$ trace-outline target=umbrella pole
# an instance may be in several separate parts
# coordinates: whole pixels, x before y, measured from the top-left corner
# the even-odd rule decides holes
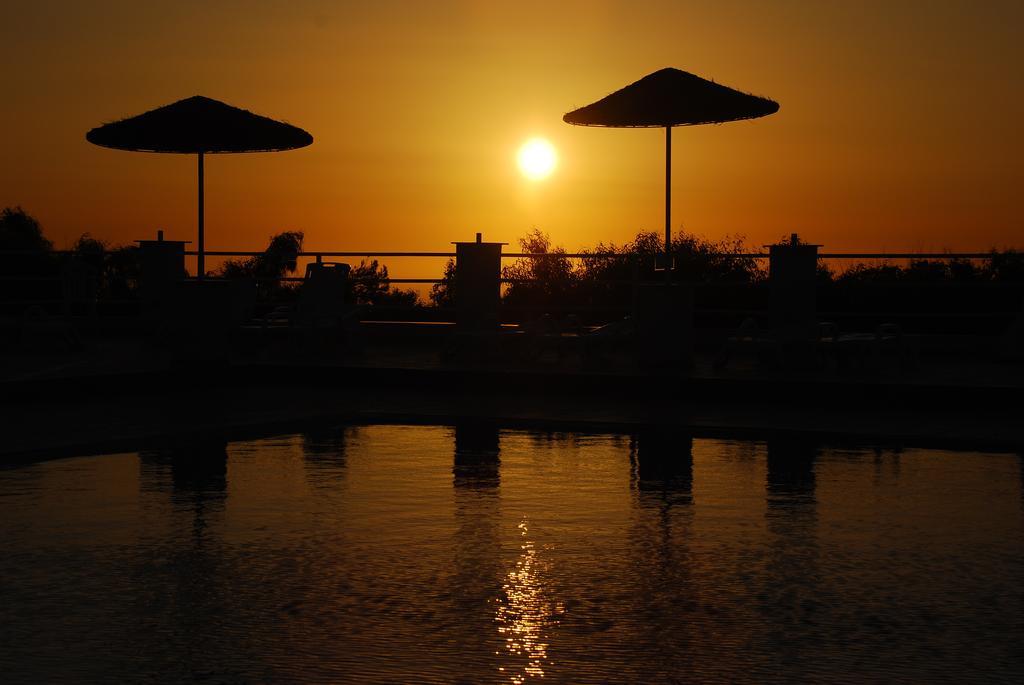
[[[205,256],[204,233],[204,154],[201,150],[198,154],[198,239],[197,262],[197,279],[203,280],[205,273]]]
[[[665,142],[666,146],[665,189],[665,259],[666,283],[670,284],[672,280],[671,245],[671,225],[670,221],[671,207],[671,126],[665,126],[666,135]]]

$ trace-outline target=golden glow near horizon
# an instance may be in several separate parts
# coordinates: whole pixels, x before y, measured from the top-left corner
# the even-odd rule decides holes
[[[557,164],[557,153],[551,143],[542,138],[531,138],[520,147],[517,156],[517,164],[524,176],[532,180],[541,180],[551,175]]]
[[[662,231],[664,211],[664,131],[569,127],[561,116],[667,65],[779,101],[779,113],[756,121],[680,128],[673,133],[673,226],[716,240],[738,232],[753,248],[796,232],[829,251],[1024,248],[1019,196],[1024,181],[1023,90],[1017,87],[1024,58],[1024,4],[1018,0],[923,0],[839,2],[729,0],[721,2],[621,1],[484,3],[457,0],[339,3],[322,0],[247,4],[243,13],[232,3],[55,0],[45,3],[12,3],[0,25],[0,88],[9,95],[0,111],[0,207],[19,204],[39,220],[57,247],[69,247],[83,232],[119,245],[154,236],[159,227],[172,239],[196,240],[195,156],[133,153],[97,148],[83,138],[90,128],[200,93],[302,127],[314,136],[313,146],[285,153],[210,156],[206,161],[206,243],[209,250],[262,250],[272,232],[303,230],[309,249],[432,251],[483,230],[489,240],[513,243],[534,226],[569,250],[632,239],[640,230]],[[526,134],[547,137],[558,149],[558,168],[541,182],[527,179],[512,160]]]

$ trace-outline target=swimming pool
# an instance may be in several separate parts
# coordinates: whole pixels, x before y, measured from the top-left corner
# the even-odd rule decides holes
[[[570,682],[1014,681],[1024,672],[1019,646],[1024,638],[1024,458],[1011,454],[827,446],[792,438],[764,441],[704,439],[680,431],[642,430],[632,435],[535,432],[470,423],[457,426],[337,426],[310,433],[234,442],[212,439],[172,442],[143,452],[55,460],[0,469],[0,623],[4,637],[0,668],[7,682],[101,681],[156,682]]]

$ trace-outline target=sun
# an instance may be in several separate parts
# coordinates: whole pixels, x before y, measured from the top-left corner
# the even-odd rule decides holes
[[[554,170],[557,164],[557,153],[551,143],[542,138],[530,138],[518,149],[517,160],[518,166],[523,175],[532,180],[540,180],[549,176]]]

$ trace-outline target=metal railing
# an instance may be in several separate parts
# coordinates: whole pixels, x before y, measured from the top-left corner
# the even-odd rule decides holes
[[[648,283],[659,283],[639,273],[639,266],[654,259],[654,255],[593,252],[555,253],[508,252],[501,255],[502,260],[536,259],[609,262],[619,260],[631,262],[633,267],[629,278],[601,279],[599,285],[621,288],[620,294]],[[765,309],[764,282],[754,283],[704,283],[697,286],[704,292],[748,289],[745,297],[736,296],[735,306],[723,307],[710,296],[705,303],[698,297],[697,316],[724,318],[749,315]],[[874,260],[873,266],[894,262],[967,260],[976,263],[991,259],[1002,253],[982,252],[824,252],[817,255],[822,262],[861,260]],[[999,309],[970,307],[959,310],[928,311],[930,307],[915,311],[881,311],[850,308],[842,312],[822,312],[853,318],[892,316],[910,320],[927,318],[1002,319],[1016,315],[1019,308],[1011,305]],[[305,250],[293,254],[297,262],[320,262],[337,259],[375,259],[428,260],[455,259],[455,251],[423,251],[417,252],[386,250]],[[857,283],[864,293],[876,289],[925,290],[946,293],[958,291],[982,291],[992,293],[1002,290],[1018,295],[1024,290],[1024,284],[1005,282],[916,281],[912,282]],[[578,303],[570,305],[555,303],[517,308],[522,316],[538,311],[622,314],[629,309],[628,298],[612,306]],[[437,277],[389,277],[374,279],[382,284],[404,286],[427,286],[444,283],[445,279]],[[9,282],[41,283],[62,281],[62,275],[16,274],[0,274],[0,290]],[[767,252],[709,253],[699,256],[722,260],[754,260],[762,263],[770,257]],[[209,258],[244,258],[264,255],[262,251],[237,251],[214,250],[204,252]],[[298,275],[256,279],[263,282],[300,283],[305,279]],[[535,282],[535,279],[501,278],[504,287]],[[38,299],[1,300],[5,304],[25,303],[40,304],[57,300]],[[0,256],[40,255],[29,251],[0,251]],[[74,255],[72,251],[53,251],[53,255],[63,257]],[[193,260],[198,252],[190,250],[183,254]],[[433,308],[436,314],[447,314],[451,311]],[[125,304],[130,300],[110,300],[106,302]],[[398,309],[394,305],[382,309]]]
[[[817,254],[820,261],[876,260],[882,262],[895,261],[942,261],[965,260],[974,261],[991,259],[993,252],[830,252]],[[454,259],[457,255],[454,251],[438,252],[421,252],[374,250],[359,251],[301,251],[293,254],[296,258],[321,262],[326,258],[411,258]],[[501,260],[520,259],[556,259],[605,261],[614,260],[641,262],[654,260],[655,255],[628,253],[580,252],[570,253],[552,252],[546,253],[502,252]],[[713,252],[700,255],[711,259],[769,260],[769,252],[734,253]],[[205,257],[256,257],[265,254],[260,251],[204,251]],[[441,278],[389,278],[385,282],[399,284],[431,284],[444,282]],[[302,277],[282,277],[278,280],[297,282],[302,281]],[[189,250],[184,252],[186,257],[196,257],[199,251]],[[528,282],[521,279],[502,279],[505,283]]]

